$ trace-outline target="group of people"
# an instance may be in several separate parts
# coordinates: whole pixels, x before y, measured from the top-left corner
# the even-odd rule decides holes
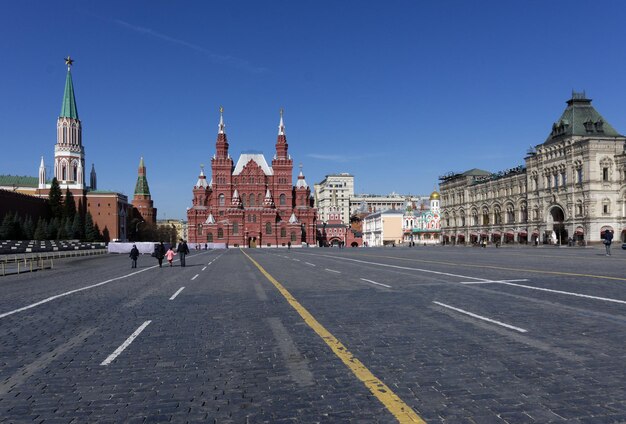
[[[156,258],[160,267],[162,268],[163,259],[167,258],[170,267],[174,266],[173,265],[174,256],[179,255],[180,259],[180,267],[186,267],[186,255],[189,254],[189,249],[186,240],[180,239],[175,251],[173,246],[166,250],[164,243],[162,242],[156,245],[152,256]],[[137,268],[137,260],[139,256],[139,250],[134,243],[129,256],[131,258],[132,262],[131,268]]]

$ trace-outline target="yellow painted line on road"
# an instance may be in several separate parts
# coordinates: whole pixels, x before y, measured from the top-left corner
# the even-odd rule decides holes
[[[376,377],[334,336],[326,329],[275,279],[257,262],[242,250],[241,251],[278,290],[303,319],[323,340],[331,349],[353,373],[394,416],[401,423],[426,423],[421,418],[386,385],[382,381]]]
[[[626,281],[626,278],[620,277],[607,276],[590,274],[577,273],[554,271],[539,270],[527,268],[516,268],[495,266],[491,265],[458,263],[443,261],[438,261],[409,258],[392,257],[386,256],[364,255],[362,256],[393,259],[404,261],[427,263],[446,265],[460,266],[478,268],[482,268],[522,272],[527,272],[540,274],[559,275],[582,277],[622,281]]]

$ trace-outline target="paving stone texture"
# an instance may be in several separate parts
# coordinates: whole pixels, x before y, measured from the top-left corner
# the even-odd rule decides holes
[[[197,252],[187,257],[187,267],[158,267],[154,258],[143,256],[134,270],[125,254],[60,260],[53,270],[0,277],[0,422],[150,423],[173,422],[248,423],[392,423],[398,420],[343,363],[240,249]],[[606,258],[600,249],[483,249],[446,247],[344,249],[249,249],[245,251],[289,291],[310,314],[427,423],[626,423],[626,252],[616,251]],[[146,321],[151,323],[108,365],[100,365]],[[487,321],[432,302],[438,302],[494,321]],[[6,316],[2,315],[41,301],[48,301]],[[501,326],[497,322],[527,330],[523,332]],[[168,300],[180,287],[186,287],[172,300]]]

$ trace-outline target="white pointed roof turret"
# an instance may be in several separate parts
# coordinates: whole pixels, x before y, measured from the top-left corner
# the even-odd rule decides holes
[[[208,186],[205,174],[204,173],[204,165],[201,165],[201,171],[197,182],[195,186],[197,188],[207,188]]]
[[[213,213],[210,213],[205,222],[207,224],[214,224],[216,223],[215,219],[212,214]]]
[[[279,129],[278,134],[279,135],[285,135],[285,128],[283,120],[283,115],[284,111],[281,107],[280,112],[280,120],[278,128]]]
[[[225,125],[223,119],[223,108],[224,107],[220,106],[220,119],[218,127],[218,134],[224,134]]]
[[[44,158],[45,157],[41,156],[40,169],[43,168],[45,168],[44,162]]]
[[[290,224],[297,224],[299,222],[296,216],[295,217],[295,213],[292,213],[290,218],[289,221]]]
[[[232,206],[238,207],[241,206],[241,200],[237,189],[235,189],[231,202]]]
[[[267,188],[265,197],[264,202],[264,206],[267,207],[273,207],[274,205],[274,203],[269,188]]]
[[[299,167],[300,167],[300,171],[298,177],[297,184],[296,182],[296,187],[297,189],[304,188],[306,188],[305,189],[309,187],[305,179],[302,169],[302,164],[300,164]]]

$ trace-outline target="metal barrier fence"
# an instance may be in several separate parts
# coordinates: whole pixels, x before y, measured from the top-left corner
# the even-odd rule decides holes
[[[46,269],[53,269],[55,260],[66,258],[99,255],[107,254],[107,249],[92,249],[90,250],[58,251],[56,252],[34,253],[29,253],[9,255],[4,255],[0,256],[0,276],[4,276],[10,274],[29,272]]]

